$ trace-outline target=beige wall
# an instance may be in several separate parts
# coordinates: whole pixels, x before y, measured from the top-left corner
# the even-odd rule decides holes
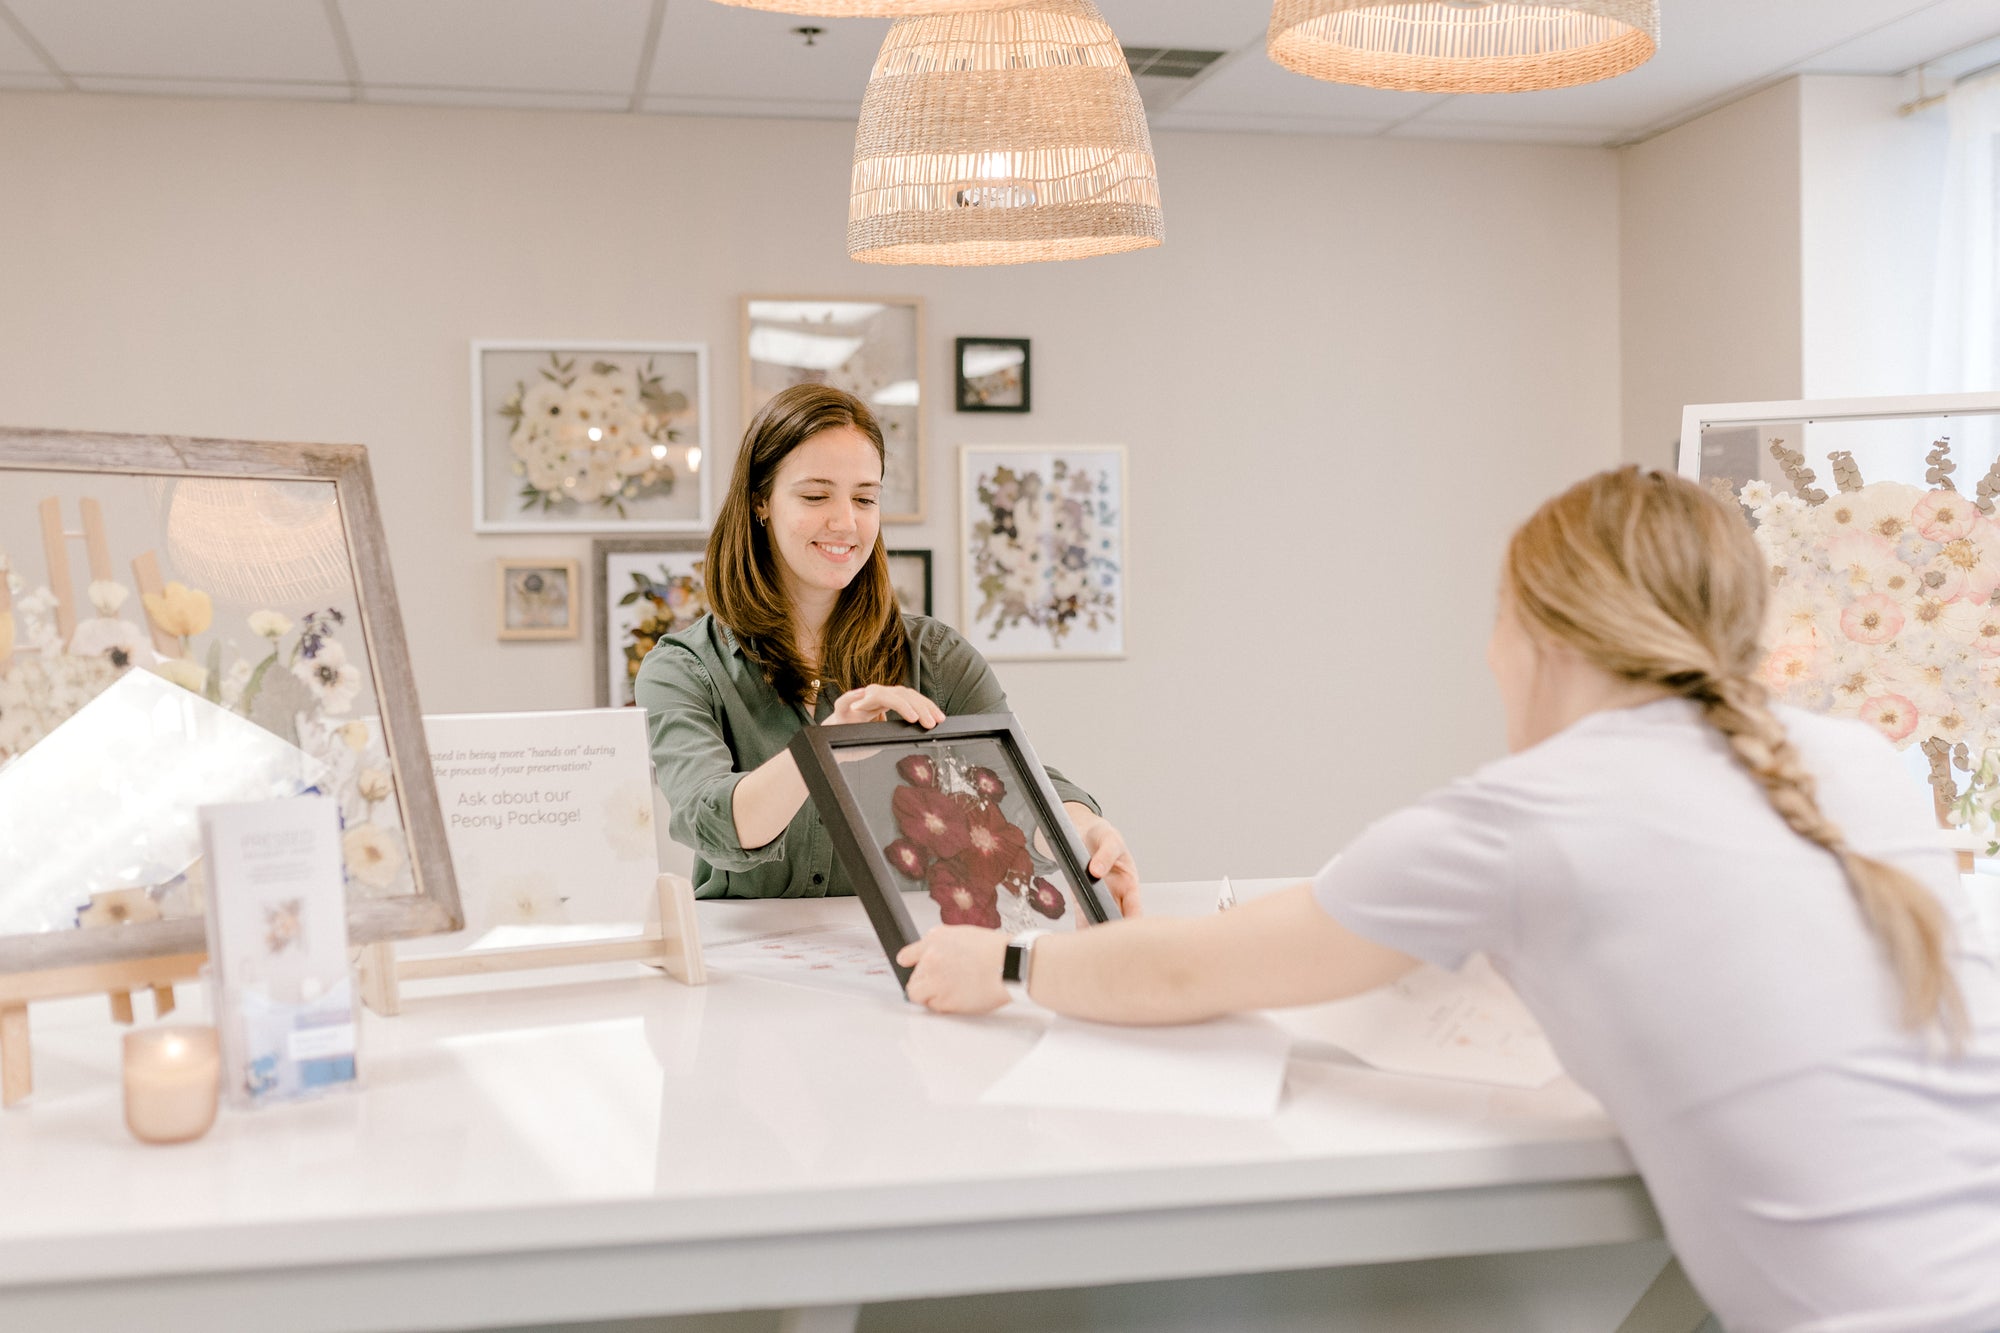
[[[737,298],[746,291],[915,293],[927,299],[933,404],[947,396],[951,338],[981,333],[1034,339],[1035,413],[1022,419],[929,412],[931,523],[890,531],[892,544],[935,546],[943,615],[957,617],[955,445],[970,442],[1122,442],[1131,447],[1131,657],[1111,663],[1005,664],[1000,671],[1041,752],[1101,794],[1153,877],[1306,873],[1371,817],[1499,751],[1499,730],[1480,658],[1503,535],[1540,497],[1618,456],[1618,170],[1609,151],[1286,137],[1168,135],[1158,143],[1170,240],[1153,253],[1013,270],[891,270],[850,264],[842,245],[850,128],[842,124],[0,94],[0,424],[367,443],[373,454],[423,706],[432,711],[584,706],[592,699],[589,643],[496,643],[492,561],[502,554],[588,554],[588,537],[476,537],[471,533],[467,343],[475,338],[706,340],[721,464],[738,430]]]
[[[1623,449],[1626,460],[1659,466],[1673,466],[1684,404],[1795,398],[1801,393],[1801,205],[1800,80],[1793,79],[1620,152],[1620,233]]]

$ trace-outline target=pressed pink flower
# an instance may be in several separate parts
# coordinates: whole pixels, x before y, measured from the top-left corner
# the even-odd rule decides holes
[[[914,754],[905,757],[897,762],[896,769],[900,777],[911,786],[934,789],[937,785],[937,773],[934,761],[927,756]]]
[[[1857,599],[1842,611],[1840,621],[1842,631],[1852,641],[1869,644],[1879,644],[1894,638],[1902,629],[1904,622],[1903,611],[1894,599],[1885,594],[1875,593]]]
[[[1941,551],[1930,563],[1927,570],[1942,573],[1947,581],[1938,587],[1938,595],[1948,600],[1958,598],[1982,604],[1990,600],[1996,588],[2000,586],[2000,531],[1990,522],[1981,520],[1969,535],[1945,541]]]
[[[1817,655],[1809,645],[1794,643],[1783,643],[1773,650],[1765,662],[1762,671],[1764,681],[1771,689],[1782,694],[1798,685],[1815,678],[1818,673]]]
[[[1032,861],[1027,851],[1025,833],[1006,819],[997,806],[967,802],[965,808],[966,847],[960,858],[970,879],[975,883],[997,887],[1004,879],[1025,877],[1032,872]]]
[[[906,786],[897,788],[892,797],[892,810],[901,833],[940,860],[953,856],[964,850],[967,844],[967,831],[965,814],[961,806],[948,795],[933,789]]]
[[[1066,898],[1048,879],[1036,877],[1029,896],[1029,904],[1037,912],[1052,920],[1061,918],[1066,910]]]
[[[1900,694],[1875,695],[1864,701],[1860,716],[1891,741],[1900,741],[1908,737],[1915,730],[1919,720],[1919,710],[1911,700]]]
[[[954,861],[938,861],[929,870],[929,896],[940,905],[940,922],[949,925],[961,924],[996,929],[1002,924],[997,907],[997,895],[993,888],[979,886],[968,882],[961,867]]]
[[[891,866],[905,877],[914,880],[924,880],[926,870],[933,860],[932,854],[921,845],[906,838],[900,838],[885,846],[884,852]]]
[[[1933,541],[1944,542],[1968,536],[1982,515],[1976,507],[1955,491],[1940,489],[1928,493],[1917,504],[1912,513],[1912,521],[1922,536]]]
[[[968,769],[965,775],[982,801],[997,802],[1006,795],[1006,786],[1000,777],[992,770],[988,768],[975,766]]]

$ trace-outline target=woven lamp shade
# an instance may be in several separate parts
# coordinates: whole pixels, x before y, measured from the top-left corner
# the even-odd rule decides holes
[[[848,235],[848,254],[862,262],[949,265],[993,265],[1070,259],[1156,246],[1164,239],[1157,171],[1140,97],[1118,40],[1090,0],[1028,0],[1012,8],[898,20],[884,42],[865,93],[854,156]]]
[[[1659,43],[1658,0],[1545,0],[1541,3],[1385,3],[1376,0],[1275,0],[1267,47],[1275,63],[1314,78],[1383,89],[1459,93],[1500,93],[1553,89],[1605,79],[1628,72],[1652,57]]]
[[[920,15],[1004,8],[1022,0],[718,0],[733,6],[801,16],[837,18],[878,17],[900,18]]]

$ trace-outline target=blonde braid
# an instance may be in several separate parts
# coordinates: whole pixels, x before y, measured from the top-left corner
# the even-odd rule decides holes
[[[1761,655],[1758,643],[1766,590],[1764,562],[1739,511],[1678,477],[1629,467],[1595,475],[1542,506],[1514,536],[1507,557],[1507,591],[1527,621],[1615,677],[1662,687],[1695,701],[1790,829],[1838,857],[1867,928],[1882,946],[1900,990],[1902,1021],[1913,1031],[1937,1022],[1955,1050],[1970,1027],[1963,995],[1950,966],[1952,924],[1937,896],[1913,876],[1854,850],[1817,804],[1816,785],[1752,673]]]

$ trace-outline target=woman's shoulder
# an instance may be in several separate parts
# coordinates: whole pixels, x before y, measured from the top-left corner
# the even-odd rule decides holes
[[[931,664],[960,652],[976,652],[968,641],[956,630],[944,622],[926,615],[904,612],[901,616],[902,626],[912,650]]]
[[[725,657],[734,650],[734,641],[728,630],[706,613],[684,628],[659,638],[641,664],[641,675],[652,675],[692,672],[707,674],[722,670]]]

